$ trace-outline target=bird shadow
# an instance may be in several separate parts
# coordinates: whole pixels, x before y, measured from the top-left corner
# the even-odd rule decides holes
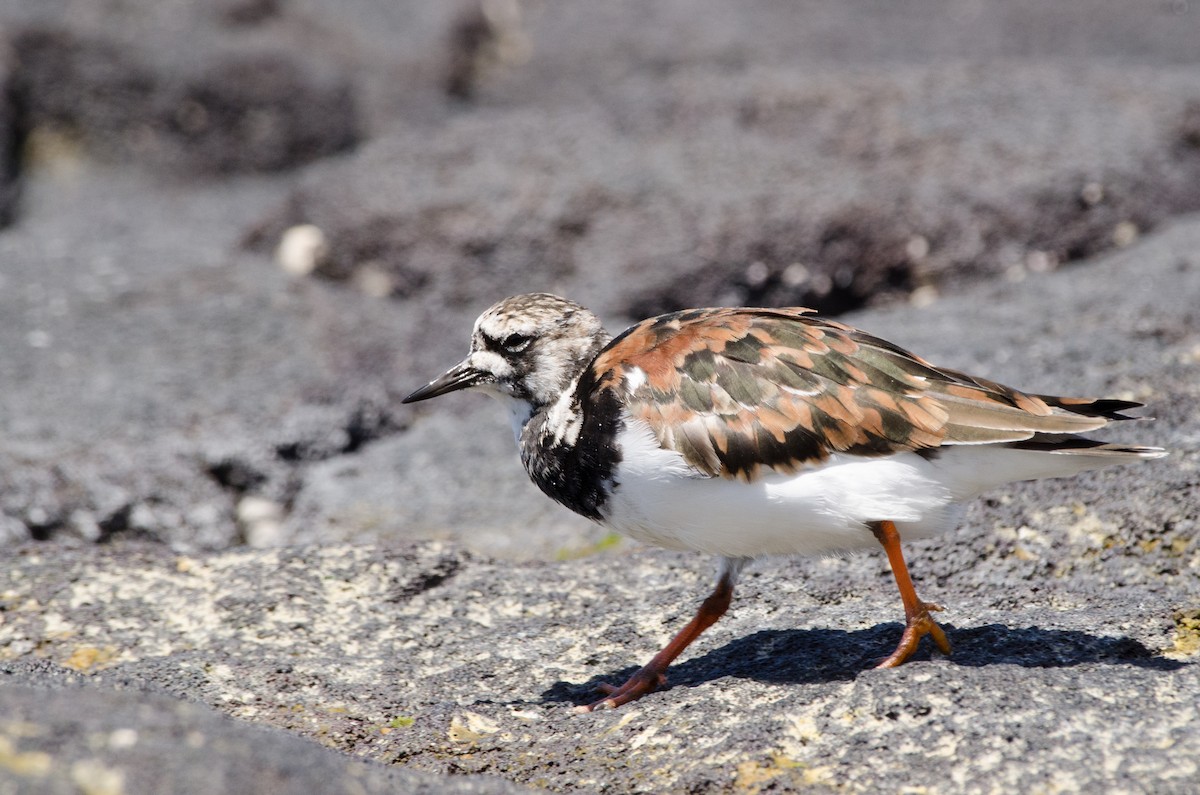
[[[897,623],[887,623],[863,630],[807,629],[762,630],[672,666],[668,672],[670,687],[694,687],[726,676],[779,684],[811,684],[853,680],[863,671],[871,668],[894,648],[904,627]],[[1059,668],[1091,663],[1126,665],[1169,672],[1190,664],[1166,659],[1133,638],[1101,636],[1075,630],[1042,629],[1035,627],[1015,628],[994,624],[960,629],[944,624],[954,649],[949,663],[970,668],[1004,664],[1032,668]],[[585,703],[595,700],[597,684],[621,684],[640,667],[634,665],[575,684],[559,681],[542,693],[543,701]],[[931,659],[932,643],[927,637],[909,662]]]

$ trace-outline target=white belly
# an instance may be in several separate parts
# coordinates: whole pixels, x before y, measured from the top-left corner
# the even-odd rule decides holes
[[[670,548],[696,550],[734,558],[778,554],[818,554],[875,546],[869,523],[887,520],[894,521],[903,541],[927,537],[952,529],[963,514],[959,503],[1004,483],[1029,479],[1064,476],[1125,461],[1113,455],[1056,454],[985,445],[943,446],[931,460],[909,452],[875,459],[833,454],[827,461],[793,474],[768,473],[751,483],[703,476],[688,466],[678,453],[661,448],[647,424],[628,417],[619,440],[624,457],[616,473],[616,487],[607,505],[606,524],[641,541]]]
[[[658,546],[699,551],[735,558],[779,554],[818,554],[876,546],[868,522],[894,520],[903,539],[927,537],[952,527],[959,516],[951,490],[937,480],[937,469],[921,457],[911,454],[871,459],[840,455],[797,474],[770,473],[751,483],[697,475],[676,452],[661,449],[646,425],[632,420],[619,438],[624,457],[616,473],[617,486],[609,501],[605,524],[627,535]]]
[[[1128,460],[1113,455],[1059,454],[1015,449],[992,445],[944,446],[930,459],[908,452],[876,459],[834,454],[825,462],[790,475],[770,472],[751,483],[703,476],[687,465],[679,453],[661,448],[648,425],[627,415],[618,440],[623,456],[615,474],[615,488],[606,505],[605,524],[636,539],[668,548],[695,550],[728,557],[828,553],[876,546],[869,523],[893,520],[903,541],[929,537],[954,528],[963,513],[961,503],[999,485],[1014,481],[1071,475]]]

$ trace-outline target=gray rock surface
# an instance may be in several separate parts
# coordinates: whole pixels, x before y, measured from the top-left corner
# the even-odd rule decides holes
[[[1199,775],[1200,507],[1200,104],[1194,4],[976,4],[931,0],[896,5],[655,0],[639,10],[581,0],[441,3],[326,0],[1,1],[0,215],[0,412],[0,793],[177,791],[507,791],[1194,792]],[[644,312],[711,302],[814,303],[939,362],[1033,390],[1140,399],[1157,421],[1121,424],[1108,438],[1170,448],[1167,460],[1001,490],[972,505],[958,532],[907,551],[922,595],[946,605],[954,657],[923,656],[894,672],[868,669],[899,633],[899,603],[883,557],[760,562],[739,588],[733,611],[680,660],[669,689],[614,713],[573,715],[594,684],[628,676],[686,620],[709,585],[711,562],[623,544],[545,500],[523,476],[499,408],[471,394],[411,410],[396,399],[462,356],[473,316],[501,295],[549,287],[598,309],[615,331]],[[309,254],[278,250],[297,223]]]
[[[0,699],[5,712],[0,722],[0,792],[39,795],[114,795],[118,793],[228,793],[232,795],[300,795],[316,791],[352,795],[367,793],[452,793],[495,795],[531,791],[493,777],[461,776],[452,779],[350,758],[285,732],[234,721],[204,706],[153,693],[79,685],[79,676],[41,665],[33,676],[1,672]]]
[[[893,672],[864,670],[900,633],[894,588],[881,557],[764,563],[742,586],[734,610],[672,672],[674,687],[621,710],[577,716],[570,707],[589,698],[591,684],[624,678],[678,627],[709,583],[708,566],[691,556],[642,552],[556,565],[485,562],[434,542],[390,551],[364,547],[316,547],[178,556],[160,547],[85,550],[24,548],[0,582],[5,618],[0,637],[9,672],[45,671],[47,661],[86,673],[95,687],[121,687],[132,701],[145,689],[205,703],[243,720],[272,724],[357,756],[431,772],[488,774],[547,789],[621,791],[761,790],[766,787],[873,792],[886,783],[945,791],[1033,790],[1054,785],[1068,791],[1190,792],[1200,745],[1194,627],[1172,617],[1199,597],[1194,576],[1161,575],[1161,555],[1119,541],[1128,530],[1096,514],[1063,506],[1032,527],[980,529],[919,548],[912,561],[926,596],[947,603],[954,658],[919,659]],[[121,762],[102,748],[94,751],[109,769]],[[1193,544],[1179,562],[1196,565]]]

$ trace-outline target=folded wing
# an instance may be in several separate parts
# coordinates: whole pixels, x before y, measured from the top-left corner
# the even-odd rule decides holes
[[[648,423],[663,447],[679,452],[692,467],[707,475],[752,480],[765,469],[790,473],[839,453],[874,457],[907,451],[933,451],[945,445],[1001,444],[1062,453],[1078,449],[1094,454],[1101,445],[1113,453],[1144,457],[1154,449],[1107,446],[1075,436],[1127,417],[1120,413],[1140,403],[1027,394],[996,383],[938,367],[892,344],[848,326],[820,318],[803,308],[771,309],[726,308],[693,310],[648,319],[620,335],[594,360],[590,374],[602,389],[618,390],[632,415]]]

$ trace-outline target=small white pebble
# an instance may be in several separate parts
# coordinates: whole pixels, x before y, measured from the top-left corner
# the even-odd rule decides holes
[[[317,226],[310,224],[301,224],[288,228],[282,235],[275,253],[276,261],[285,272],[295,276],[303,276],[312,273],[328,255],[329,249],[325,234]]]
[[[246,523],[267,520],[280,520],[283,514],[283,510],[279,503],[264,497],[250,495],[243,497],[238,503],[236,509],[238,521]]]
[[[263,497],[250,495],[242,498],[236,506],[236,516],[247,544],[254,548],[265,548],[281,546],[286,542],[283,520],[284,510],[279,503]]]
[[[282,522],[270,520],[260,520],[244,526],[243,532],[247,545],[256,549],[261,549],[284,546],[287,540]]]
[[[1122,221],[1115,226],[1112,233],[1112,241],[1118,247],[1123,248],[1132,244],[1139,237],[1139,230],[1136,224],[1130,221]]]
[[[921,308],[929,306],[936,302],[939,296],[937,288],[932,285],[923,285],[912,291],[909,298],[910,302],[914,307]]]

